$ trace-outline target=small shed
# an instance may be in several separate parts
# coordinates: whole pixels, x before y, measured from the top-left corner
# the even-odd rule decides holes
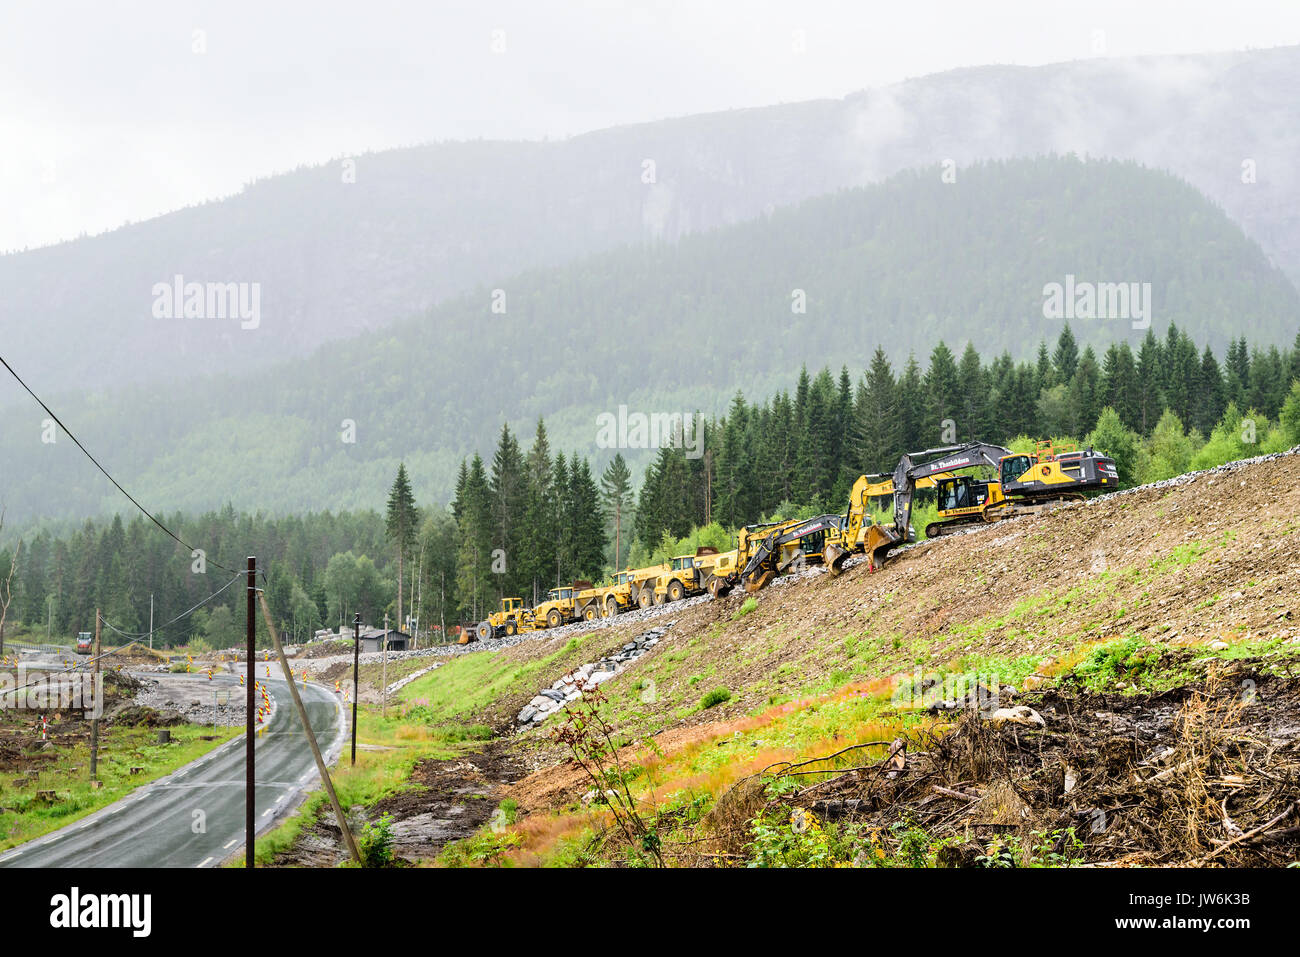
[[[386,644],[389,651],[404,651],[411,647],[411,635],[396,629],[390,629],[386,632],[381,628],[367,629],[361,633],[361,652],[376,652],[384,650],[385,636],[387,636]]]

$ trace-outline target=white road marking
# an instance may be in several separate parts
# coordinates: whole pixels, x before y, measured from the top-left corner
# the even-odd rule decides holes
[[[224,845],[223,846],[223,850],[228,849],[237,843],[238,839],[233,839]]]
[[[213,860],[213,859],[210,855],[197,865],[197,867],[203,867]]]

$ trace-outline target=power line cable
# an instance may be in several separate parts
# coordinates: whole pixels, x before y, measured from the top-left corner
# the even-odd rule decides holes
[[[3,356],[0,356],[0,362],[26,392],[39,404],[55,423],[76,445],[99,470],[140,512],[165,533],[192,554],[196,549],[165,525],[149,511],[110,474],[107,470],[86,448],[77,437],[62,421],[57,415],[26,383],[17,373]],[[204,558],[214,566],[235,574],[245,574],[214,560],[206,559],[206,552]]]
[[[200,601],[195,605],[166,622],[151,630],[154,634],[180,621],[220,595],[235,583],[246,577],[246,572],[240,572],[219,589]],[[99,617],[101,622],[111,630],[124,637],[136,640],[148,637],[152,632],[131,633],[125,632],[108,621],[101,613]]]

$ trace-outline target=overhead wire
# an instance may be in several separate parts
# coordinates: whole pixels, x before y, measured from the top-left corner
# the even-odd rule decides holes
[[[38,403],[56,425],[61,429],[108,480],[150,521],[176,542],[193,554],[200,550],[191,545],[174,532],[147,509],[129,492],[118,481],[81,442],[44,400],[40,398],[13,368],[1,354],[0,363],[29,395]],[[212,559],[207,559],[204,552],[206,562],[218,568],[240,575],[245,573]]]

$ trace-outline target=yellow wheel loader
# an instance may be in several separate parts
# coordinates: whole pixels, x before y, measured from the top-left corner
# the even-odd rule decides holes
[[[487,618],[478,624],[472,635],[478,640],[485,640],[496,637],[511,636],[522,632],[534,630],[536,626],[532,611],[525,608],[522,597],[501,598],[500,611],[489,614]],[[463,644],[470,642],[469,633],[465,632],[458,643]]]

